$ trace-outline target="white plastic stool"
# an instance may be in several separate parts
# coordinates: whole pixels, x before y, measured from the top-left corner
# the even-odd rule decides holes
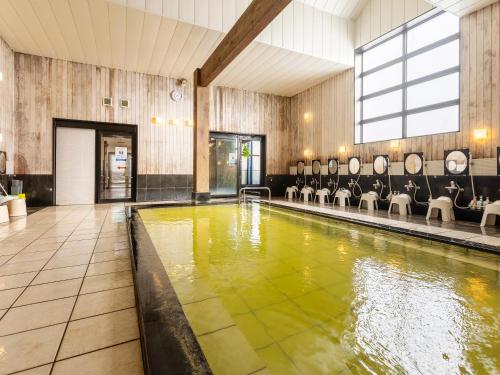
[[[429,207],[427,213],[426,219],[428,220],[431,218],[437,218],[440,210],[441,212],[442,221],[445,222],[454,221],[455,219],[453,208],[453,203],[451,198],[442,196],[436,199],[432,199],[429,204]]]
[[[0,224],[4,223],[8,223],[10,221],[9,216],[8,209],[7,205],[0,205]]]
[[[312,197],[314,193],[314,191],[312,187],[306,186],[301,190],[300,195],[299,199],[301,196],[305,202],[308,202]]]
[[[347,190],[344,189],[336,190],[333,201],[333,206],[338,201],[340,207],[345,207],[347,201],[347,205],[350,206],[350,202],[349,198],[351,197],[351,192]]]
[[[315,198],[315,202],[317,198],[318,199],[320,204],[324,204],[325,202],[325,197],[326,199],[326,200],[329,204],[329,200],[330,190],[326,188],[323,188],[323,189],[316,191]]]
[[[27,216],[26,202],[25,199],[14,199],[7,202],[8,209],[9,213],[9,216],[12,217]]]
[[[370,192],[362,194],[359,204],[359,208],[365,208],[369,210],[369,211],[378,210],[378,193],[374,192],[375,191],[370,191]]]
[[[485,208],[480,226],[483,227],[487,225],[495,225],[496,217],[498,214],[500,217],[500,200],[496,200],[495,202],[488,204]]]
[[[286,188],[285,198],[287,198],[290,200],[297,197],[296,196],[296,195],[298,191],[298,188],[295,186],[291,186]]]
[[[407,194],[397,194],[399,195],[394,195],[391,200],[389,207],[389,214],[393,213],[393,206],[398,210],[394,213],[399,213],[399,215],[405,216],[409,214],[411,215],[412,214],[411,209],[411,197]]]

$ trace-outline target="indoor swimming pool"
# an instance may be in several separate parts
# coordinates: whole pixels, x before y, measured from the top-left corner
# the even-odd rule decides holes
[[[397,234],[385,231],[255,203],[245,205],[231,204],[140,209],[140,215],[192,329],[214,374],[258,373],[287,374],[333,374],[368,373],[432,374],[499,373],[500,366],[500,256]]]

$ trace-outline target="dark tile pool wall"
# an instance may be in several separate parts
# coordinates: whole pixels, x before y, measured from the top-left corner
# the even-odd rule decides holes
[[[460,187],[464,188],[464,192],[460,194],[457,200],[458,205],[466,206],[472,198],[472,189],[470,180],[470,176],[461,176],[457,177],[447,176],[429,176],[429,182],[431,186],[432,194],[434,198],[441,196],[447,196],[454,199],[456,192],[449,194],[445,187],[450,185],[450,181],[455,181]],[[474,181],[476,196],[489,197],[490,201],[500,200],[500,176],[475,176]],[[410,194],[413,198],[413,190],[408,193],[404,187],[410,179],[420,187],[416,195],[416,199],[422,202],[426,202],[429,196],[426,181],[424,176],[391,176],[392,190],[397,190],[403,193]],[[266,186],[270,187],[272,191],[272,195],[278,197],[283,197],[287,186],[295,185],[297,177],[292,175],[273,175],[266,177]],[[374,190],[373,184],[379,179],[387,186],[384,190],[384,198],[388,191],[388,176],[372,176],[361,175],[359,183],[364,192],[366,192]],[[480,222],[483,211],[462,210],[455,209],[456,219],[469,220]],[[425,215],[427,211],[427,206],[413,203],[412,209],[414,213]],[[342,175],[339,179],[340,186],[347,188],[351,176]],[[388,209],[389,202],[379,202],[379,209]],[[326,187],[330,176],[322,176],[322,187]],[[308,185],[312,176],[307,176]],[[336,177],[331,177],[334,181]]]
[[[23,181],[23,192],[25,192],[27,197],[27,205],[31,207],[36,207],[49,206],[53,204],[53,176],[50,174],[44,175],[21,174],[17,175],[0,175],[0,181],[10,194],[11,181],[15,179]]]
[[[137,201],[140,202],[147,201],[170,200],[184,200],[191,199],[192,187],[192,183],[193,179],[191,174],[177,174],[175,175],[138,175],[137,188]]]

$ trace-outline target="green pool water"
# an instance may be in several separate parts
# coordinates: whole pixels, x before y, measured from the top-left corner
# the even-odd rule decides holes
[[[140,214],[190,323],[215,374],[248,374],[252,373],[295,374],[500,374],[500,257],[493,255],[291,211],[255,204],[141,209]]]

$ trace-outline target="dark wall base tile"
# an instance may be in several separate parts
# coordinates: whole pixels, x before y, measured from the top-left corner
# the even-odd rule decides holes
[[[23,180],[23,193],[25,193],[27,198],[26,202],[28,207],[40,207],[53,205],[53,175],[32,175],[27,174],[23,175],[4,175],[0,176],[0,181],[10,194],[11,192],[11,180]]]

